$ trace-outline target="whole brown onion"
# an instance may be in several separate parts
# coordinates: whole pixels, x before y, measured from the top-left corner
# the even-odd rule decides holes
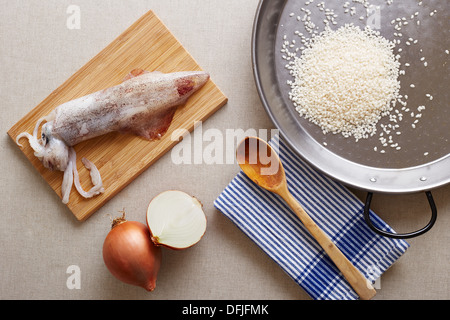
[[[158,271],[159,271],[162,257],[161,248],[154,245],[147,226],[139,222],[133,221],[127,221],[124,214],[122,217],[114,219],[111,229],[106,238],[103,245],[103,256],[104,262],[109,271],[118,279],[123,282],[128,284],[142,287],[148,291],[152,291],[155,289]]]

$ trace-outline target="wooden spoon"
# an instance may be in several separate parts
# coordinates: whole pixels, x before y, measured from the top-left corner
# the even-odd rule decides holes
[[[360,272],[344,255],[325,233],[315,223],[289,191],[285,174],[282,164],[276,153],[272,149],[265,141],[255,137],[247,137],[238,146],[236,152],[237,161],[245,174],[258,185],[267,190],[275,193],[285,200],[307,229],[333,261],[349,283],[359,296],[361,300],[368,300],[372,298],[376,295],[376,291],[364,276]]]

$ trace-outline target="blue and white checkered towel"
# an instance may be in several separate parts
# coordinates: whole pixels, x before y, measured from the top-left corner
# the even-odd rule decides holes
[[[257,186],[241,171],[231,182],[214,202],[215,206],[264,251],[298,284],[314,299],[350,300],[359,298],[337,268],[287,205],[280,197]],[[347,257],[372,283],[400,257],[410,245],[403,240],[397,240],[379,236],[369,229],[363,218],[364,204],[345,187],[316,171],[297,157],[277,135],[269,142],[278,152],[286,173],[289,188],[293,195],[310,215]],[[391,228],[371,211],[372,221],[378,228],[392,232]]]

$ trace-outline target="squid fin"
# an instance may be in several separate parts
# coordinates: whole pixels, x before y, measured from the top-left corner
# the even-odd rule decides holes
[[[209,74],[205,72],[196,71],[198,72],[181,72],[177,74],[172,78],[166,81],[173,81],[171,90],[168,90],[167,95],[173,95],[169,98],[177,102],[171,102],[171,106],[169,105],[164,109],[155,114],[156,113],[150,113],[139,119],[137,119],[132,124],[120,131],[127,133],[132,133],[150,141],[159,139],[165,134],[166,134],[173,120],[177,107],[185,103],[188,98],[205,84],[209,79]],[[149,74],[159,78],[162,73],[158,71],[150,72],[140,69],[136,69],[131,71],[127,77],[130,79],[137,77],[143,74]],[[168,97],[167,101],[170,101]]]
[[[130,73],[127,74],[123,80],[123,82],[139,76],[146,74],[153,74],[158,75],[162,73],[162,72],[157,71],[149,72],[149,71],[138,68],[131,70]]]
[[[177,107],[172,107],[166,111],[161,113],[154,116],[146,122],[144,126],[140,128],[136,128],[132,129],[133,133],[146,139],[151,141],[160,139],[168,130],[172,122],[174,115],[176,111]]]

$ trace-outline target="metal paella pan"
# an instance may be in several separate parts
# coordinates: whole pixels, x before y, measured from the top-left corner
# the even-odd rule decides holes
[[[309,0],[261,0],[258,6],[254,23],[252,45],[252,60],[256,86],[265,109],[285,140],[296,153],[315,168],[342,183],[368,192],[365,214],[368,224],[375,232],[395,238],[408,238],[422,234],[431,228],[436,218],[436,210],[431,193],[432,189],[450,183],[450,109],[448,99],[450,89],[449,72],[450,29],[449,4],[445,1],[433,0],[420,2],[416,0],[337,0],[331,1]],[[350,23],[363,29],[367,25],[377,30],[385,39],[398,41],[395,49],[402,53],[399,62],[406,73],[399,75],[401,97],[408,97],[408,107],[415,111],[418,106],[427,106],[418,122],[413,116],[402,119],[402,133],[394,138],[403,147],[399,150],[388,147],[385,153],[378,152],[380,143],[378,134],[357,142],[352,137],[346,138],[340,134],[324,134],[321,128],[299,115],[289,97],[290,86],[286,82],[293,79],[286,67],[286,60],[281,49],[284,42],[311,31],[304,23],[307,14],[317,33],[323,31],[326,12],[332,12],[334,24],[329,24],[333,30]],[[372,225],[369,218],[369,209],[372,196],[375,192],[396,194],[419,192],[425,192],[432,210],[432,217],[429,224],[421,230],[402,235],[386,234]],[[298,44],[298,56],[302,50]],[[377,125],[383,125],[383,117]]]

